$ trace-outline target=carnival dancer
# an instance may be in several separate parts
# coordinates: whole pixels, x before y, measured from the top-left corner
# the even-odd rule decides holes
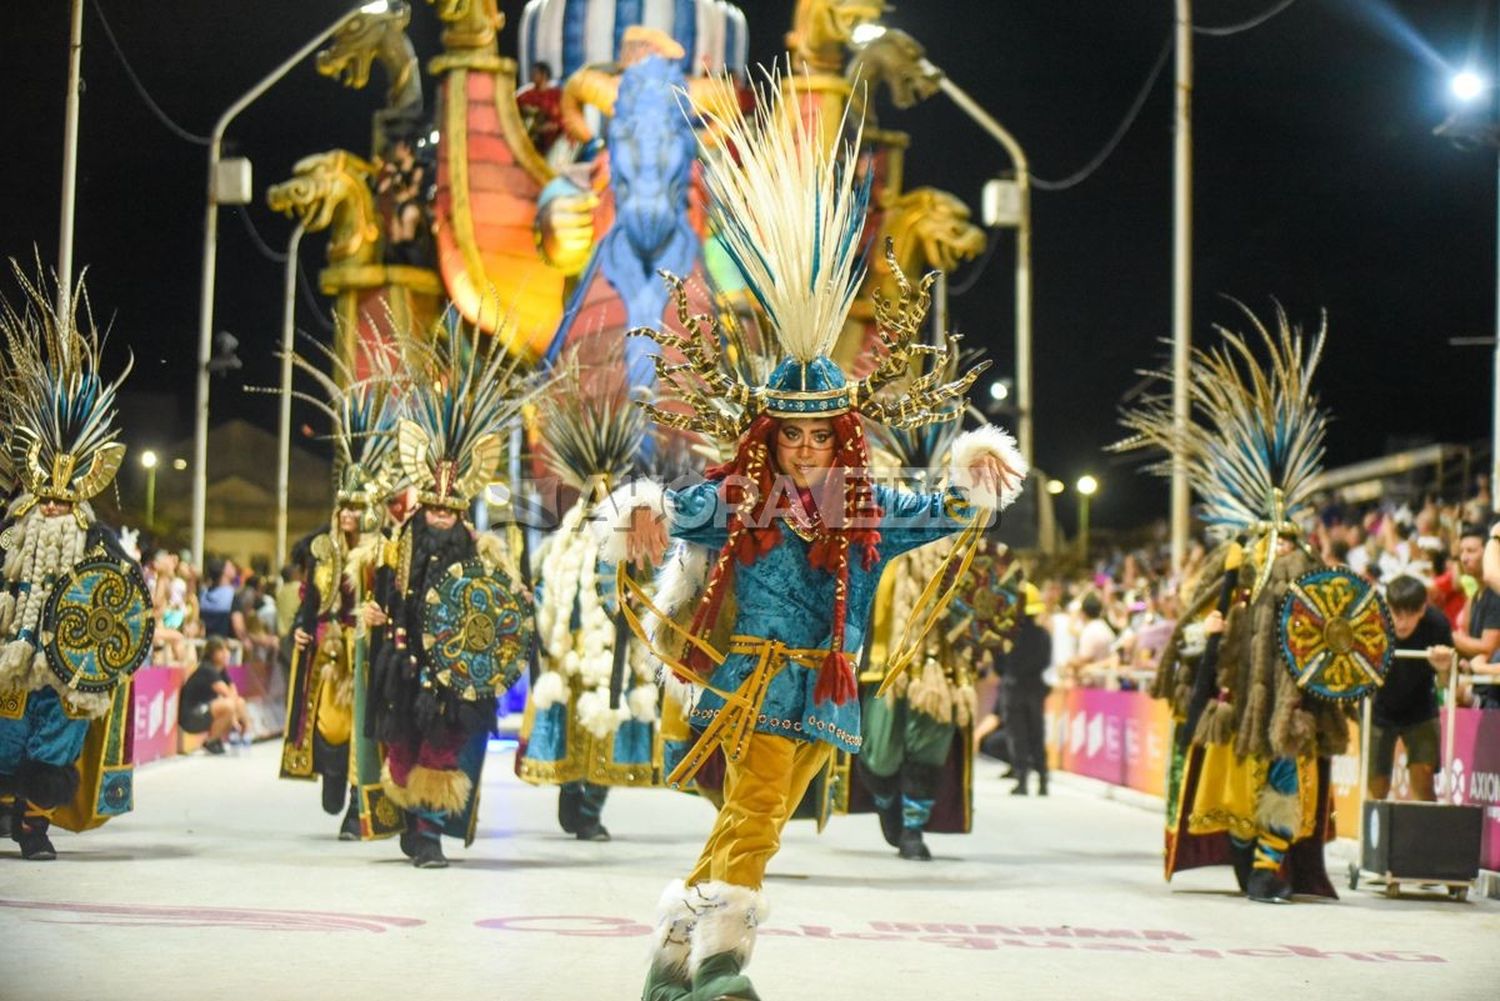
[[[1297,892],[1336,897],[1325,871],[1322,848],[1328,835],[1329,757],[1346,750],[1347,703],[1327,700],[1300,686],[1320,670],[1302,671],[1303,640],[1323,641],[1324,628],[1299,631],[1297,617],[1307,596],[1317,596],[1337,576],[1336,589],[1356,602],[1330,601],[1322,610],[1352,613],[1358,620],[1338,623],[1350,642],[1328,652],[1325,669],[1359,674],[1350,657],[1380,664],[1388,628],[1378,599],[1351,573],[1326,569],[1304,542],[1297,520],[1310,512],[1314,477],[1320,470],[1326,415],[1311,388],[1326,330],[1307,343],[1278,307],[1274,332],[1241,305],[1268,357],[1263,362],[1247,339],[1224,329],[1218,347],[1194,352],[1189,390],[1195,415],[1185,428],[1175,427],[1169,399],[1154,399],[1122,418],[1135,435],[1117,448],[1157,446],[1172,456],[1155,468],[1165,474],[1181,461],[1203,505],[1202,518],[1219,546],[1210,556],[1159,667],[1152,694],[1172,702],[1176,735],[1168,795],[1165,876],[1203,865],[1232,864],[1239,885],[1252,901],[1283,902]]]
[[[293,363],[316,379],[324,398],[301,395],[322,409],[331,420],[335,457],[335,503],[330,524],[299,542],[292,553],[304,570],[302,600],[293,624],[294,652],[289,674],[286,718],[280,774],[282,778],[322,779],[322,808],[331,815],[346,811],[338,833],[339,840],[358,840],[395,834],[402,828],[399,810],[381,802],[377,748],[360,725],[368,703],[368,667],[357,613],[364,593],[358,574],[348,574],[353,555],[365,537],[379,533],[394,463],[397,402],[396,363],[388,350],[366,346],[361,352],[372,375],[360,381],[334,353],[327,351],[335,376],[329,376],[308,359],[294,354]],[[362,759],[366,765],[363,782],[357,765]]]
[[[708,170],[715,223],[788,354],[763,386],[748,386],[731,375],[708,317],[689,318],[684,332],[648,331],[653,340],[687,361],[658,363],[658,379],[678,397],[671,408],[645,407],[660,424],[736,441],[733,459],[709,470],[706,481],[672,492],[642,480],[618,490],[608,504],[606,559],[656,565],[665,555],[669,536],[715,552],[706,590],[687,631],[688,653],[671,670],[705,687],[690,714],[704,734],[668,780],[683,783],[713,750],[722,748],[727,768],[723,805],[703,853],[685,880],[670,884],[661,898],[652,961],[642,997],[650,1001],[757,997],[744,970],[766,908],[761,886],[788,815],[836,748],[857,754],[862,742],[855,664],[878,579],[890,558],[961,529],[971,541],[990,510],[1016,497],[1025,467],[1008,434],[989,426],[960,437],[952,449],[952,488],[942,492],[912,494],[872,483],[861,417],[906,428],[952,418],[977,369],[952,382],[941,382],[942,360],[895,401],[881,403],[874,394],[906,373],[916,354],[945,350],[914,347],[928,302],[927,283],[880,310],[885,353],[869,378],[851,384],[826,353],[841,328],[858,284],[858,246],[868,189],[856,185],[853,149],[828,149],[817,137],[820,133],[772,96],[780,88],[773,74],[751,118],[736,114],[716,123],[737,158],[714,156]],[[726,649],[710,640],[722,616],[733,622]],[[645,601],[645,590],[621,573],[631,601]]]
[[[416,488],[419,507],[382,556],[392,573],[363,611],[366,625],[381,638],[372,671],[370,732],[385,745],[383,788],[390,800],[407,812],[401,847],[419,869],[447,867],[440,839],[444,833],[472,843],[484,751],[495,722],[496,700],[519,676],[531,638],[529,599],[506,549],[494,535],[476,533],[464,514],[499,471],[509,428],[531,395],[498,341],[473,328],[455,327],[431,347],[432,358],[416,362],[396,431],[399,461]]]
[[[890,561],[877,590],[862,679],[862,747],[853,761],[848,808],[857,813],[867,800],[878,816],[884,839],[906,860],[928,861],[933,857],[922,835],[930,828],[945,833],[968,833],[972,823],[972,743],[968,735],[975,717],[972,653],[954,643],[947,623],[928,632],[915,654],[896,672],[884,694],[880,692],[892,660],[905,655],[900,638],[911,631],[913,617],[922,613],[921,594],[951,554],[951,541],[943,540],[914,550]],[[957,420],[910,430],[875,428],[876,462],[915,476],[918,490],[941,482],[948,454],[961,428]],[[952,351],[947,379],[956,378],[959,357]]]
[[[116,394],[131,366],[111,381],[101,375],[102,347],[81,281],[58,313],[44,279],[33,283],[11,262],[27,300],[23,312],[6,303],[0,323],[6,342],[8,371],[0,392],[0,418],[4,418],[6,462],[20,486],[7,511],[8,526],[0,536],[6,589],[0,598],[0,787],[13,812],[11,834],[25,860],[50,860],[57,856],[48,834],[51,823],[80,832],[132,809],[132,769],[128,748],[130,676],[151,651],[152,605],[141,572],[108,528],[96,521],[89,500],[110,485],[126,453],[116,425]]]
[[[538,645],[544,667],[531,692],[516,773],[528,783],[559,785],[559,826],[582,841],[609,841],[601,816],[610,786],[648,787],[660,783],[660,766],[656,724],[658,696],[653,666],[625,627],[615,595],[615,567],[600,562],[601,539],[588,518],[599,497],[633,470],[645,439],[648,418],[628,401],[623,380],[585,394],[579,368],[574,362],[541,404],[538,425],[548,466],[578,497],[539,551],[541,570],[537,599]]]

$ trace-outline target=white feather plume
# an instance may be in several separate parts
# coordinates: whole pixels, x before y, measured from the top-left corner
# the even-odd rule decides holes
[[[772,323],[787,354],[804,363],[828,352],[841,330],[863,277],[861,240],[869,196],[869,173],[861,182],[855,178],[862,126],[856,126],[850,142],[840,140],[850,125],[847,111],[832,142],[825,142],[817,112],[806,113],[784,98],[780,69],[762,70],[765,79],[755,85],[755,111],[720,114],[704,110],[713,139],[700,138],[706,164],[705,179],[712,197],[710,215],[721,240]],[[739,109],[738,97],[728,77],[718,76],[711,82],[712,94],[700,107]]]

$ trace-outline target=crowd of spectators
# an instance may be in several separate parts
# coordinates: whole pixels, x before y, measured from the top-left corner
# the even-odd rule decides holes
[[[289,565],[273,581],[263,567],[244,568],[230,558],[210,558],[200,573],[187,554],[160,549],[145,555],[142,564],[155,615],[154,647],[150,664],[183,668],[185,680],[179,704],[179,724],[185,733],[203,735],[208,753],[223,753],[225,738],[256,736],[257,728],[248,698],[276,706],[284,686],[291,653],[291,622],[300,601],[301,583],[298,571]],[[237,686],[228,673],[234,667],[242,683]]]

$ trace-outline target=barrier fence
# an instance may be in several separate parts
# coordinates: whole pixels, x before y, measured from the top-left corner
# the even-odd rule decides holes
[[[1049,767],[1163,797],[1170,758],[1170,713],[1167,704],[1140,692],[1076,688],[1054,690],[1045,703]],[[1482,806],[1485,814],[1480,863],[1483,868],[1500,871],[1500,710],[1455,709],[1440,716],[1449,765],[1440,771],[1436,782],[1439,801]],[[1350,753],[1333,758],[1331,772],[1336,834],[1358,840],[1364,794],[1364,750],[1359,723],[1350,723]],[[1392,782],[1393,797],[1410,799],[1403,748],[1398,750]]]

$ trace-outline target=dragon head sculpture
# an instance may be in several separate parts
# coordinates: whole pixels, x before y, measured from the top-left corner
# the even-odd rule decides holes
[[[896,259],[904,269],[917,274],[925,269],[952,270],[961,262],[975,258],[984,251],[986,244],[985,232],[971,222],[969,208],[954,195],[934,188],[922,187],[892,197],[885,205],[884,233],[892,240]]]
[[[329,46],[317,53],[316,66],[321,75],[337,79],[350,89],[363,89],[368,83],[372,66],[382,49],[394,44],[400,49],[411,18],[411,9],[404,0],[391,0],[386,10],[379,13],[358,13],[346,21],[334,35]]]
[[[308,231],[331,230],[328,255],[330,265],[345,263],[362,264],[378,262],[381,229],[370,186],[375,169],[370,163],[344,150],[335,150],[304,157],[295,165],[292,178],[270,188],[267,193],[268,206],[273,210],[298,219]]]
[[[793,55],[793,66],[805,65],[812,72],[838,73],[843,69],[846,50],[852,40],[855,29],[861,25],[875,21],[887,11],[888,5],[880,0],[799,0],[794,15],[793,30],[786,35],[787,48]]]

